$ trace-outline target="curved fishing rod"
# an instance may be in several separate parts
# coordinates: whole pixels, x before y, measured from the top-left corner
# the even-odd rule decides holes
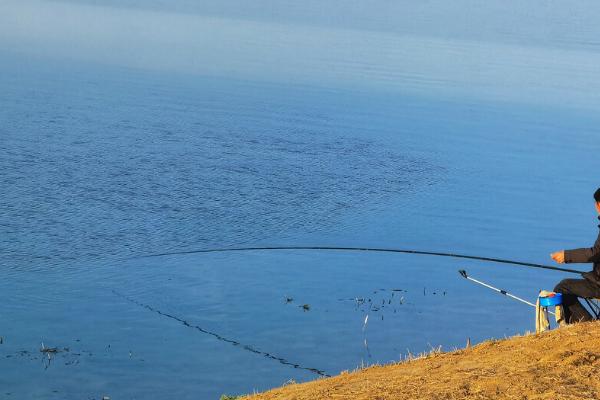
[[[252,251],[287,250],[312,250],[319,251],[323,250],[340,251],[377,252],[410,254],[457,258],[516,265],[528,267],[552,270],[580,274],[584,271],[533,263],[497,258],[468,255],[454,253],[425,251],[403,249],[383,248],[353,247],[317,246],[266,246],[264,247],[249,247],[227,248],[220,248],[184,251],[159,253],[140,257],[140,258],[153,257],[158,257],[170,255],[175,255],[205,253],[229,252]]]

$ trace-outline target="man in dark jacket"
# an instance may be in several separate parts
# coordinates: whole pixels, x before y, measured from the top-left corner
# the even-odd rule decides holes
[[[551,256],[557,263],[593,263],[593,270],[582,274],[585,279],[563,279],[554,289],[555,292],[563,293],[563,303],[565,314],[565,322],[570,323],[593,320],[594,319],[578,300],[578,297],[587,298],[600,298],[600,233],[592,248],[582,248],[570,250],[564,250],[552,253]],[[600,188],[594,193],[595,207],[600,216]]]

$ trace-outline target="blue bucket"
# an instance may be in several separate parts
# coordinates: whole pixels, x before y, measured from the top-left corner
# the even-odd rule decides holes
[[[540,296],[539,298],[540,306],[548,307],[549,306],[554,306],[562,304],[562,294],[560,293],[552,293],[544,297]]]

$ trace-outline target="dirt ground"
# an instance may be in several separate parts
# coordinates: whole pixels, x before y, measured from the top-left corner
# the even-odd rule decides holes
[[[495,341],[487,341],[471,348],[445,353],[432,354],[423,358],[384,366],[378,366],[302,384],[292,384],[263,393],[242,398],[255,400],[288,399],[292,400],[345,399],[367,400],[410,399],[564,399],[600,399],[600,321],[569,326],[537,335],[533,334]]]

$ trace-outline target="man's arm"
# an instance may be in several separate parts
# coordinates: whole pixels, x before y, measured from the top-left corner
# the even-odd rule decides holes
[[[565,263],[577,263],[596,262],[600,261],[600,233],[594,244],[591,248],[583,248],[565,251]]]
[[[551,256],[556,262],[561,263],[581,263],[600,262],[600,235],[599,237],[591,248],[582,248],[567,250],[556,252],[551,254]]]
[[[581,248],[568,250],[564,250],[564,263],[584,263],[593,262],[591,259],[598,254],[598,251],[594,251],[594,247],[589,248]]]

